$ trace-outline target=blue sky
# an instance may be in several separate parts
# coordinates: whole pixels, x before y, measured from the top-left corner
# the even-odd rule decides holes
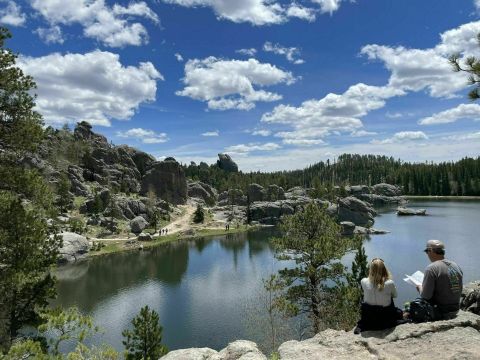
[[[47,124],[55,126],[86,120],[116,144],[127,144],[141,149],[159,158],[173,156],[184,163],[204,161],[213,163],[218,152],[229,152],[243,171],[295,169],[344,153],[383,154],[409,161],[440,161],[480,155],[480,104],[467,99],[468,87],[466,74],[453,72],[447,61],[448,54],[480,55],[475,37],[480,31],[480,0],[296,0],[160,0],[138,1],[106,0],[0,0],[0,23],[8,26],[14,35],[8,46],[20,54],[19,65],[37,80],[37,106]]]

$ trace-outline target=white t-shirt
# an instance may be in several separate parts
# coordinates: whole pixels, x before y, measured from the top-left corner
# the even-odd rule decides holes
[[[397,297],[397,291],[393,280],[388,280],[385,282],[383,290],[380,290],[373,285],[368,278],[364,278],[361,280],[361,284],[364,294],[364,302],[370,305],[390,306],[391,302],[391,299]]]

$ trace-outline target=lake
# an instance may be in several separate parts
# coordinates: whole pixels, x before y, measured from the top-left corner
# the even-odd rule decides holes
[[[130,321],[145,304],[159,312],[163,333],[163,341],[170,350],[191,347],[209,347],[219,350],[235,339],[249,339],[261,343],[262,331],[258,321],[263,287],[262,280],[279,269],[289,265],[275,260],[268,240],[274,233],[275,229],[266,229],[261,231],[176,242],[144,251],[121,253],[91,259],[85,262],[63,267],[58,272],[58,298],[55,302],[65,307],[76,305],[83,313],[90,314],[105,333],[94,338],[95,343],[107,342],[119,350],[123,349],[121,331],[130,326]],[[382,208],[375,220],[375,228],[389,230],[390,234],[370,236],[364,243],[368,258],[381,257],[393,274],[400,295],[395,304],[401,308],[404,302],[417,296],[415,288],[402,281],[405,274],[424,269],[429,260],[423,250],[428,239],[441,239],[446,245],[447,257],[455,261],[462,267],[464,274],[464,283],[480,279],[480,268],[477,263],[480,255],[476,231],[480,217],[480,201],[429,201],[410,201],[409,207],[426,208],[429,216],[398,217],[393,208]],[[347,264],[351,263],[353,255],[348,253],[343,260]]]

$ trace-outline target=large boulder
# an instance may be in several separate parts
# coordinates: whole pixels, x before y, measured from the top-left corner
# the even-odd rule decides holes
[[[135,199],[124,197],[119,197],[117,196],[110,201],[110,204],[105,211],[104,214],[118,219],[126,219],[131,220],[138,216],[141,216],[148,220],[151,216],[150,211],[147,207],[145,203],[148,202],[146,198]]]
[[[246,206],[247,204],[247,198],[240,189],[230,189],[227,191],[221,192],[218,198],[218,202],[219,206],[233,205]]]
[[[272,184],[267,187],[266,192],[265,200],[268,201],[286,200],[284,189],[278,185]]]
[[[287,200],[288,199],[295,199],[301,197],[307,197],[309,196],[307,191],[305,188],[299,186],[292,188],[288,189],[286,193],[284,194]]]
[[[140,234],[146,228],[148,224],[146,220],[142,217],[140,216],[138,216],[131,220],[130,224],[131,232],[135,234]]]
[[[480,317],[474,314],[461,311],[455,319],[417,324],[412,323],[397,326],[396,328],[379,331],[362,332],[361,335],[356,335],[351,332],[340,331],[329,329],[319,333],[312,338],[302,341],[288,341],[280,345],[278,351],[282,360],[302,360],[335,359],[343,360],[358,359],[389,359],[393,360],[414,359],[480,359]]]
[[[374,224],[374,216],[376,216],[376,213],[374,209],[366,203],[354,197],[350,196],[351,197],[342,198],[338,200],[338,219],[340,222],[345,221],[353,222],[356,225],[362,226],[369,227]]]
[[[263,201],[264,201],[265,195],[265,190],[261,185],[255,183],[249,184],[247,189],[248,197],[250,202]]]
[[[398,207],[397,210],[397,215],[402,216],[413,216],[418,215],[422,216],[426,215],[426,209],[417,209],[401,207]]]
[[[92,127],[87,121],[82,121],[77,124],[74,130],[74,139],[97,143],[95,144],[100,145],[108,145],[108,142],[105,136],[97,134],[92,131]]]
[[[63,241],[63,244],[59,252],[58,262],[61,264],[69,262],[73,262],[85,257],[88,252],[89,248],[89,244],[87,239],[83,236],[75,233],[69,232],[64,232],[59,234]]]
[[[229,172],[238,172],[238,167],[237,165],[228,154],[224,154],[220,153],[218,155],[219,159],[217,161],[217,165],[219,168]]]
[[[360,199],[368,202],[375,206],[381,206],[395,204],[402,204],[406,203],[406,201],[403,197],[399,196],[388,196],[376,194],[364,193],[360,193],[362,194],[356,194],[355,196]]]
[[[366,185],[354,185],[350,186],[346,186],[345,189],[350,195],[356,196],[360,194],[369,194],[370,192],[370,188]]]
[[[462,292],[460,304],[461,309],[467,311],[472,312],[480,316],[480,281],[476,281],[471,283],[470,283],[464,287]]]
[[[169,353],[162,357],[162,360],[267,360],[267,357],[259,350],[257,345],[253,342],[244,340],[238,340],[231,343],[225,348],[218,352],[209,348],[193,348],[170,351]]]
[[[275,202],[256,202],[251,205],[249,209],[250,213],[249,215],[251,221],[257,221],[263,224],[276,224],[279,220],[282,215],[290,215],[295,212],[294,208],[287,202],[281,201],[277,201]]]
[[[372,190],[374,194],[388,196],[392,197],[395,196],[399,196],[403,193],[400,187],[396,185],[393,185],[385,183],[381,183],[373,186]]]
[[[151,190],[155,191],[156,196],[164,200],[174,204],[185,204],[187,199],[187,183],[184,170],[176,160],[172,158],[168,158],[163,161],[153,163],[142,179],[141,186],[141,192],[144,196]]]
[[[215,204],[218,196],[217,191],[209,185],[199,181],[195,182],[188,183],[188,196],[192,198],[197,198],[203,200],[206,204],[211,206]]]
[[[350,236],[354,234],[355,227],[356,227],[354,223],[352,222],[347,221],[343,221],[340,223],[342,230],[342,235],[346,236]]]

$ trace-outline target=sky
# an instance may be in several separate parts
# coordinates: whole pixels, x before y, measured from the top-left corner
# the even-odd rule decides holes
[[[37,82],[37,109],[43,116],[45,124],[56,127],[86,121],[115,144],[127,144],[149,153],[160,160],[170,155],[183,163],[215,162],[218,153],[229,153],[242,171],[266,171],[298,169],[346,153],[386,155],[412,162],[457,160],[466,156],[480,156],[480,103],[468,100],[467,74],[453,72],[448,56],[457,52],[461,57],[480,56],[480,46],[475,38],[480,31],[480,0],[131,0],[0,0],[0,24],[8,27],[14,36],[6,45],[19,54],[17,64]]]

